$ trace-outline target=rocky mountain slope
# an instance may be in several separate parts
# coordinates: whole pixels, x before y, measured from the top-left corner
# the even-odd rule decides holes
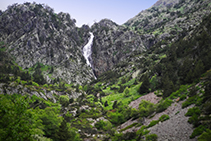
[[[6,50],[14,57],[16,61],[22,68],[27,69],[31,68],[38,62],[46,65],[54,67],[54,71],[51,77],[55,78],[59,77],[65,80],[69,83],[74,82],[81,83],[91,79],[92,77],[92,72],[90,68],[85,65],[85,60],[82,53],[82,49],[88,40],[89,35],[87,26],[82,27],[80,30],[75,26],[75,19],[71,19],[70,15],[66,13],[55,14],[52,8],[48,6],[34,3],[26,3],[22,5],[16,4],[8,7],[8,9],[2,13],[1,12],[0,19],[1,20],[0,27],[0,40],[5,42],[8,46]],[[50,77],[47,74],[46,77]]]
[[[139,13],[139,14],[122,25],[118,25],[109,19],[105,19],[91,26],[91,28],[85,25],[81,28],[77,28],[75,25],[75,19],[71,19],[70,15],[65,13],[54,14],[53,9],[47,6],[34,3],[26,3],[22,5],[15,4],[11,6],[9,6],[7,10],[1,13],[1,31],[0,39],[9,45],[7,51],[16,58],[16,62],[22,67],[26,69],[32,67],[38,62],[46,65],[53,66],[55,71],[50,77],[46,71],[45,78],[49,81],[54,78],[60,77],[69,83],[74,82],[82,84],[93,77],[92,70],[85,64],[85,60],[82,53],[82,48],[88,41],[89,35],[89,31],[93,32],[94,36],[95,36],[92,49],[93,68],[97,76],[111,69],[120,62],[125,60],[132,53],[136,52],[140,53],[148,49],[157,43],[168,38],[168,42],[161,44],[159,48],[161,48],[170,43],[177,40],[182,36],[183,37],[190,33],[201,21],[203,17],[202,15],[208,15],[210,12],[210,0],[200,1],[191,1],[187,0],[175,1],[168,1],[160,0],[150,8]]]
[[[93,58],[95,70],[98,75],[113,68],[113,66],[126,59],[132,53],[137,52],[141,52],[151,47],[157,43],[168,38],[168,42],[162,42],[158,48],[162,48],[168,44],[172,42],[176,41],[180,38],[186,36],[192,32],[202,20],[203,16],[210,14],[210,0],[201,1],[197,0],[171,0],[167,1],[163,0],[160,0],[150,8],[141,12],[136,16],[132,18],[122,25],[118,25],[110,20],[106,19],[94,24],[91,29],[95,36],[93,47]]]
[[[15,4],[0,14],[1,21],[0,46],[0,140],[43,140],[106,141],[110,140],[115,141],[126,140],[130,141],[187,140],[209,141],[211,137],[211,63],[211,14],[205,15],[210,12],[210,0],[199,1],[179,0],[159,0],[155,5],[136,16],[123,25],[118,25],[110,20],[105,19],[89,27],[85,25],[81,28],[77,28],[74,23],[74,19],[63,13],[55,14],[52,9],[47,6],[33,3],[26,3],[22,5]],[[94,34],[93,50],[92,58],[94,71],[98,79],[90,81],[93,76],[92,71],[87,65],[82,53],[82,48],[88,41],[90,31]],[[44,77],[52,79],[45,82]],[[162,19],[169,16],[168,21]],[[150,22],[143,19],[149,18]],[[184,23],[180,20],[184,18]]]

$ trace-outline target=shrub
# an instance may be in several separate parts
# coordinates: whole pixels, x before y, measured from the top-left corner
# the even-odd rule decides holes
[[[95,127],[99,130],[103,129],[106,124],[103,120],[99,120],[99,121],[95,123]]]
[[[185,115],[186,116],[191,116],[195,114],[198,115],[200,115],[201,111],[198,107],[193,107],[192,109],[191,107]]]
[[[196,137],[197,136],[201,135],[205,130],[205,127],[202,125],[198,126],[200,127],[195,128],[193,132],[190,137],[191,139]]]
[[[167,109],[171,104],[173,101],[168,99],[165,100],[160,102],[157,106],[156,112],[158,113],[163,111]]]
[[[91,94],[86,97],[88,102],[91,103],[93,103],[95,98],[95,96]]]
[[[182,101],[186,99],[188,97],[186,95],[182,95],[181,97],[180,95],[180,101]]]
[[[167,120],[171,118],[167,115],[166,114],[162,115],[159,119],[159,121],[161,121],[162,122]]]
[[[137,109],[133,108],[132,108],[130,116],[131,117],[134,119],[137,119],[139,117],[139,113]]]
[[[139,123],[134,123],[120,130],[121,132],[133,127],[137,125]]]
[[[206,132],[204,132],[199,136],[198,141],[207,141],[211,139],[211,130],[209,129],[207,129]]]
[[[194,115],[189,118],[188,121],[190,123],[194,125],[194,127],[196,127],[200,124],[199,121],[199,115],[194,114]]]
[[[185,108],[191,105],[192,103],[193,105],[196,101],[197,95],[196,95],[192,97],[189,97],[186,101],[182,103],[182,108]]]
[[[62,95],[59,97],[59,101],[62,106],[67,107],[69,103],[69,97],[66,95]]]
[[[124,91],[124,97],[129,97],[131,95],[128,87],[126,87]]]
[[[146,141],[157,141],[158,137],[156,134],[151,134],[146,136]]]
[[[190,90],[189,94],[187,95],[191,97],[197,94],[197,88],[196,87],[192,87]]]
[[[186,96],[186,94],[189,92],[187,90],[188,89],[188,85],[182,85],[180,86],[179,90],[177,90],[176,92],[174,92],[169,96],[169,99],[175,99],[180,96],[180,94],[184,94],[180,97],[181,100],[181,97],[184,98],[184,96]],[[184,96],[183,95],[184,95]]]
[[[39,84],[35,82],[32,82],[32,85],[39,87]]]
[[[158,123],[160,121],[158,120],[154,120],[152,121],[151,121],[149,125],[146,127],[148,128],[152,127]]]
[[[124,122],[124,115],[120,113],[118,113],[108,112],[107,115],[110,120],[111,123],[115,124],[119,124]]]
[[[143,99],[139,105],[139,113],[141,117],[146,117],[153,113],[154,111],[154,104],[144,100]]]

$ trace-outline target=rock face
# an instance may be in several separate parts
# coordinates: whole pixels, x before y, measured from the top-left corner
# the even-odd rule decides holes
[[[25,69],[30,68],[38,62],[45,65],[49,65],[54,67],[54,72],[52,75],[53,78],[59,77],[69,82],[74,82],[81,83],[85,81],[90,80],[92,76],[91,71],[85,64],[85,60],[82,54],[82,48],[88,40],[88,30],[87,26],[83,26],[80,30],[75,26],[75,19],[71,19],[70,15],[66,13],[55,14],[52,8],[48,7],[49,6],[33,3],[25,3],[21,5],[16,4],[9,6],[7,10],[3,12],[0,16],[0,40],[8,44],[7,50],[11,55],[15,57],[16,62]]]
[[[194,1],[190,0],[160,0],[156,3],[150,8],[146,10],[142,11],[137,15],[126,22],[125,25],[135,29],[136,32],[142,35],[145,35],[150,34],[155,36],[154,40],[158,41],[162,41],[163,39],[168,38],[169,39],[169,43],[176,40],[181,36],[185,36],[187,33],[188,35],[187,30],[194,29],[202,20],[203,15],[208,15],[210,12],[210,0],[202,1],[198,0]]]
[[[161,42],[160,48],[161,48],[170,43],[177,40],[181,37],[187,36],[190,34],[187,32],[189,29],[193,30],[202,20],[202,15],[208,15],[210,12],[210,0],[205,1],[177,0],[160,0],[150,8],[141,12],[136,16],[132,18],[122,25],[118,25],[110,20],[106,19],[102,20],[98,23],[95,23],[91,28],[91,30],[95,36],[93,47],[93,53],[92,57],[94,62],[94,67],[97,75],[99,75],[106,71],[110,70],[117,64],[122,61],[125,61],[132,53],[137,52],[141,52],[150,48],[157,43]],[[162,43],[161,41],[168,38],[168,43]]]
[[[93,68],[96,75],[97,76],[111,69],[120,62],[124,61],[135,52],[135,53],[139,53],[148,49],[155,45],[161,49],[168,44],[179,39],[179,38],[191,35],[191,30],[193,31],[202,20],[203,16],[201,15],[209,15],[211,6],[210,4],[211,0],[206,0],[202,1],[198,0],[160,0],[150,8],[141,12],[136,17],[132,18],[122,25],[118,25],[111,20],[105,19],[95,24],[90,27],[85,25],[80,28],[75,26],[75,19],[72,19],[69,14],[65,13],[56,14],[53,9],[48,6],[34,3],[15,4],[11,6],[9,6],[7,10],[0,13],[0,40],[8,44],[7,51],[15,58],[17,63],[25,69],[29,68],[35,65],[37,62],[54,67],[54,71],[51,77],[55,78],[59,77],[69,83],[84,83],[94,78],[91,68],[86,65],[86,61],[83,55],[83,47],[87,44],[89,37],[89,32],[93,32],[94,38],[92,49]],[[44,78],[48,78],[48,82],[52,79],[48,77],[48,72]],[[165,39],[169,39],[166,43],[161,41]]]
[[[94,68],[97,76],[101,74],[106,71],[110,70],[115,65],[129,56],[132,52],[137,51],[141,51],[145,50],[145,48],[142,37],[130,30],[126,27],[124,26],[120,26],[110,20],[106,19],[105,19],[98,22],[100,23],[95,23],[91,28],[91,30],[95,36],[95,37],[92,49],[93,50],[93,54],[92,56],[94,64]]]

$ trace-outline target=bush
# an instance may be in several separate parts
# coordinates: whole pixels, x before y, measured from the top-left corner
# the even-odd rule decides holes
[[[111,123],[115,124],[119,124],[124,122],[125,120],[124,119],[124,115],[120,113],[118,113],[108,112],[107,115],[110,120]]]
[[[199,115],[194,114],[194,115],[189,118],[188,121],[190,123],[194,125],[194,127],[196,127],[200,124],[199,121]]]
[[[39,87],[39,84],[35,82],[32,82],[32,85]]]
[[[137,125],[139,123],[134,123],[120,130],[121,132],[133,127]]]
[[[128,87],[126,87],[124,91],[124,97],[128,97],[131,96],[130,92]]]
[[[99,120],[99,121],[95,123],[95,127],[99,130],[102,130],[106,124],[103,120]]]
[[[67,107],[69,103],[69,97],[66,95],[62,95],[59,97],[59,101],[62,106]]]
[[[95,98],[95,96],[91,94],[86,97],[88,102],[91,103],[93,103]]]
[[[197,95],[196,95],[192,97],[189,97],[186,101],[182,103],[182,108],[185,108],[195,103],[196,101]]]
[[[201,135],[205,130],[205,127],[202,125],[198,126],[200,127],[195,128],[193,132],[190,137],[191,139],[196,137],[197,136]],[[210,138],[209,137],[209,139],[210,139]]]
[[[211,130],[209,129],[207,129],[206,132],[204,132],[199,136],[198,141],[209,141],[211,138]]]
[[[181,97],[180,95],[180,101],[182,101],[186,99],[188,97],[186,95],[182,95]]]
[[[154,104],[144,100],[143,99],[139,105],[139,113],[141,117],[146,117],[153,113],[154,111]]]
[[[167,120],[171,118],[167,115],[166,114],[162,115],[159,119],[159,121],[161,121],[162,122]]]
[[[134,119],[137,119],[139,117],[139,113],[137,109],[133,108],[132,108],[130,116],[131,117]]]
[[[152,121],[151,121],[149,125],[146,127],[148,128],[152,127],[158,123],[160,121],[158,120],[154,120]]]
[[[151,134],[146,136],[146,141],[157,141],[158,137],[156,134]]]
[[[193,116],[194,114],[199,115],[200,115],[201,111],[198,107],[193,107],[192,109],[191,107],[185,115],[186,116]]]
[[[156,111],[157,113],[161,112],[165,110],[170,106],[173,101],[168,99],[167,99],[163,101],[158,104],[157,107]]]

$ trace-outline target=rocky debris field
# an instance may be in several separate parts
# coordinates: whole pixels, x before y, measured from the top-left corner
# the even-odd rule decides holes
[[[197,139],[189,139],[189,137],[192,133],[193,132],[193,128],[191,124],[188,123],[188,117],[185,116],[186,112],[187,114],[188,109],[193,107],[193,105],[186,108],[182,109],[182,102],[178,102],[180,103],[172,103],[172,105],[167,109],[163,112],[155,115],[152,119],[147,119],[145,124],[147,125],[153,120],[158,120],[161,115],[165,114],[169,115],[170,119],[166,121],[160,123],[150,128],[149,127],[150,133],[151,134],[157,134],[158,136],[158,141],[194,141]]]
[[[139,105],[142,100],[145,100],[155,104],[157,104],[161,98],[156,96],[153,91],[152,93],[150,93],[141,97],[136,100],[132,101],[129,105],[130,107],[138,109]]]
[[[144,119],[143,125],[148,126],[152,120],[158,120],[161,116],[165,114],[169,116],[171,118],[163,122],[160,122],[154,126],[147,129],[147,130],[151,130],[149,134],[157,134],[158,138],[158,141],[194,141],[197,139],[191,139],[188,137],[192,134],[193,130],[193,129],[192,125],[188,123],[188,117],[185,116],[186,112],[187,114],[188,109],[193,107],[193,105],[190,106],[186,108],[182,109],[182,103],[185,101],[181,101],[179,102],[175,102],[170,105],[166,110],[160,113],[155,114],[152,118],[148,118]],[[157,97],[154,93],[150,93],[146,95],[145,95],[134,101],[128,105],[134,108],[138,108],[139,104],[142,100],[146,100],[151,102],[155,104],[158,103],[161,98]],[[129,120],[118,127],[119,130],[123,129],[128,126],[134,123],[139,123],[138,119],[134,120],[131,119]],[[123,131],[124,133],[129,132],[133,132],[138,130],[142,127],[137,127],[133,127]]]

